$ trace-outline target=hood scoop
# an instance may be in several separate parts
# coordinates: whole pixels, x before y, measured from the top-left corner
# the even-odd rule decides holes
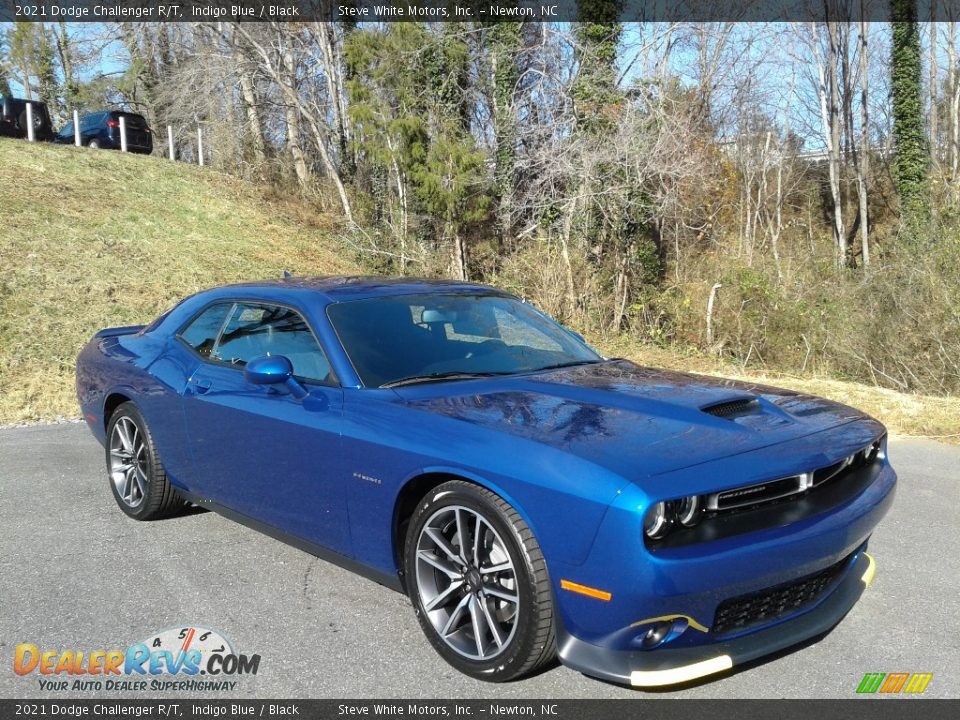
[[[754,398],[739,398],[702,407],[701,411],[714,416],[731,420],[735,418],[756,413],[760,410],[760,404],[758,399]]]

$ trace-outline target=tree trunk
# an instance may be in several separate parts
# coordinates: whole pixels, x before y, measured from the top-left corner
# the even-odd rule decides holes
[[[901,221],[915,229],[926,225],[931,217],[930,190],[928,177],[930,156],[923,113],[922,61],[916,0],[891,0],[891,90],[894,150],[893,176],[900,203]]]
[[[828,67],[830,90],[830,105],[829,109],[830,127],[830,143],[832,150],[832,189],[834,197],[834,217],[837,247],[837,264],[840,269],[847,265],[847,241],[843,218],[843,196],[841,178],[842,166],[840,100],[837,59],[840,53],[839,38],[839,24],[836,20],[827,23],[830,48]]]
[[[390,153],[391,167],[394,177],[399,205],[400,216],[399,229],[397,233],[401,247],[400,269],[401,275],[405,274],[407,262],[406,242],[409,230],[409,217],[406,180],[398,161],[398,145],[387,132],[386,139],[386,144]]]
[[[935,21],[936,15],[937,0],[930,0],[930,6],[931,22],[929,23],[930,33],[929,89],[930,121],[930,143],[932,159],[935,163],[939,163],[938,100],[938,62],[937,55],[938,33],[938,25]],[[864,4],[861,0],[861,10]]]
[[[292,51],[287,47],[283,52],[282,76],[280,85],[284,96],[287,137],[287,145],[292,158],[297,179],[301,187],[305,188],[310,180],[310,174],[303,148],[300,115],[298,111],[299,102],[297,96],[295,70]]]
[[[718,292],[723,286],[719,283],[715,283],[712,287],[709,294],[706,315],[706,341],[708,348],[713,345],[714,340],[713,323],[713,313],[716,297]]]
[[[327,87],[333,119],[334,130],[336,134],[336,143],[342,167],[347,163],[349,152],[348,144],[349,140],[347,123],[345,117],[344,101],[345,95],[341,59],[334,35],[333,23],[325,22],[314,23],[318,30],[317,34],[319,38],[322,55]]]
[[[774,161],[776,165],[776,187],[774,197],[774,210],[772,214],[768,210],[766,214],[768,231],[778,282],[783,283],[783,274],[779,248],[779,242],[783,227],[782,208],[784,203],[783,182],[783,170],[784,164],[783,153],[780,153],[778,158]],[[767,161],[772,134],[768,131],[766,141],[761,180],[763,189],[762,196],[765,200],[767,193]]]
[[[569,248],[571,231],[577,204],[577,198],[573,198],[569,203],[565,213],[561,238],[561,253],[564,264],[565,276],[565,294],[569,319],[574,319],[577,309],[577,299],[570,252]]]
[[[316,146],[321,156],[321,160],[328,175],[335,185],[347,221],[352,224],[354,223],[351,204],[339,171],[328,149],[327,144],[328,139],[324,128],[312,113],[305,116],[313,132]]]
[[[868,89],[868,45],[867,30],[868,26],[865,17],[865,0],[860,0],[861,19],[860,24],[860,60],[861,92],[861,132],[859,153],[858,174],[859,208],[861,220],[860,230],[861,236],[861,246],[863,267],[867,268],[870,264],[870,256],[868,202],[869,162],[870,164]]]
[[[249,135],[255,163],[262,164],[266,157],[266,148],[263,133],[263,126],[259,109],[259,102],[257,97],[255,84],[249,66],[242,56],[235,65],[243,100],[247,128]]]
[[[824,140],[828,150],[829,181],[833,210],[833,234],[836,247],[836,262],[839,269],[845,267],[847,257],[846,238],[843,215],[843,207],[840,183],[841,162],[840,153],[838,93],[836,73],[837,31],[835,20],[827,23],[830,42],[826,64],[820,57],[816,25],[812,23],[813,43],[818,73],[819,84],[818,91],[820,101],[821,117]]]
[[[453,272],[456,280],[466,281],[468,278],[467,267],[466,248],[462,237],[456,224],[452,221],[446,222],[446,235],[452,239],[452,250]]]
[[[948,170],[952,170],[953,162],[953,135],[954,119],[952,106],[955,51],[955,23],[951,21],[947,24],[946,42],[947,62],[944,88],[946,128],[944,132],[945,150],[945,160]]]
[[[70,41],[65,21],[59,21],[58,26],[59,32],[55,33],[57,49],[64,78],[63,84],[66,109],[68,116],[71,110],[76,109],[78,88],[75,78],[70,47]]]

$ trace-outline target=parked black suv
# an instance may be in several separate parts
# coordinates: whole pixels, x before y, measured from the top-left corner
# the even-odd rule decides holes
[[[133,153],[150,154],[153,150],[152,133],[144,117],[138,114],[118,111],[104,111],[85,115],[80,118],[80,126],[81,144],[92,148],[121,149],[120,118],[124,118],[126,130],[128,151]],[[75,143],[74,126],[72,121],[62,128],[52,141],[61,144],[71,144]]]
[[[34,128],[34,136],[36,140],[45,141],[53,138],[53,132],[51,120],[46,104],[39,101],[30,101],[24,99],[0,96],[0,136],[19,138],[28,138],[27,113],[26,107],[28,102],[32,103],[32,113]]]

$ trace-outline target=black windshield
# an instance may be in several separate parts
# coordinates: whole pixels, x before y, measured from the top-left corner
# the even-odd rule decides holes
[[[493,375],[529,372],[551,367],[600,361],[599,355],[571,333],[516,298],[493,295],[434,294],[384,297],[336,303],[328,306],[328,316],[362,382],[369,387],[422,378],[426,381],[444,374]]]

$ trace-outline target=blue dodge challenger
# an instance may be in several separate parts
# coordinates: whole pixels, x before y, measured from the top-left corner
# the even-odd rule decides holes
[[[294,278],[211,289],[187,298],[148,325],[100,330],[84,348],[77,361],[77,392],[85,420],[104,447],[109,485],[121,510],[138,521],[167,516],[194,502],[408,594],[429,643],[452,666],[475,678],[503,682],[534,672],[553,659],[591,676],[636,686],[668,685],[706,676],[823,634],[848,612],[875,574],[867,540],[893,500],[896,476],[888,462],[885,430],[880,423],[849,407],[793,391],[642,367],[600,355],[578,336],[515,296],[487,286],[443,281],[343,277]]]

